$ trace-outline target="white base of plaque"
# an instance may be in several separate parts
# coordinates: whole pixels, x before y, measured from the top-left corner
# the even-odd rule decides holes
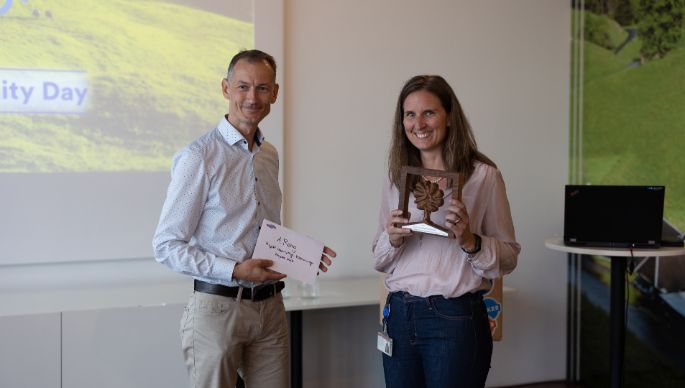
[[[403,225],[402,228],[409,229],[413,231],[418,232],[436,235],[444,237],[448,237],[448,232],[445,231],[435,226],[425,223],[415,223],[411,224]]]

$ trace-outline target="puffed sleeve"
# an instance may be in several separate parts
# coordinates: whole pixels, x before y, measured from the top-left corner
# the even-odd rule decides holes
[[[500,171],[493,168],[484,182],[488,187],[484,191],[490,193],[486,205],[482,227],[480,233],[482,240],[480,253],[468,256],[474,271],[485,278],[492,279],[511,273],[515,269],[521,248],[520,244],[516,242],[514,227],[503,178]]]

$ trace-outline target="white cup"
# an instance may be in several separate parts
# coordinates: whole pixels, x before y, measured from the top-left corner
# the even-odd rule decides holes
[[[298,286],[300,293],[300,297],[304,299],[312,299],[320,297],[320,291],[318,279],[311,284],[300,282]]]
[[[282,281],[284,281],[285,285],[284,289],[281,291],[282,297],[283,299],[287,299],[291,297],[292,295],[292,290],[295,286],[295,284],[287,278],[286,278]]]

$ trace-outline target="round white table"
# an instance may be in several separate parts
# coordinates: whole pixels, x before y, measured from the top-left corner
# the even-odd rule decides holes
[[[610,294],[610,374],[611,388],[618,388],[623,386],[623,365],[625,341],[625,286],[626,258],[637,257],[660,257],[685,255],[685,247],[636,248],[620,248],[575,246],[565,245],[562,238],[550,238],[545,240],[545,246],[550,249],[565,252],[571,254],[606,256],[610,258],[611,267]]]

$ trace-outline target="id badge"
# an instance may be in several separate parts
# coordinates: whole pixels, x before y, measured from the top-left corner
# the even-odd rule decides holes
[[[377,344],[377,349],[383,353],[391,357],[392,355],[393,340],[386,333],[378,331]]]

